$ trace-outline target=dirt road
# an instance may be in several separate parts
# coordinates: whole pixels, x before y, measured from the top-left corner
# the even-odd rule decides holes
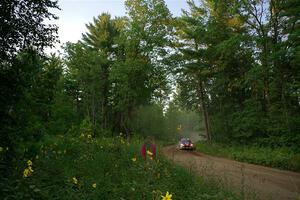
[[[227,187],[233,188],[238,192],[245,195],[245,199],[251,199],[255,194],[258,199],[265,200],[271,199],[272,200],[298,200],[300,193],[300,173],[293,172],[275,169],[256,165],[243,163],[227,159],[210,156],[202,153],[177,150],[175,146],[168,146],[163,148],[163,152],[168,158],[194,172],[205,177],[212,177],[217,180],[223,182],[221,183]]]

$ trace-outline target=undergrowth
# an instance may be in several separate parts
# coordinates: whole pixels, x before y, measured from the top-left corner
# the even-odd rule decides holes
[[[225,189],[217,183],[208,181],[189,173],[181,167],[172,165],[169,161],[165,160],[161,154],[158,147],[158,157],[154,160],[147,158],[145,161],[139,154],[139,150],[141,145],[141,141],[134,139],[129,143],[121,137],[113,138],[92,138],[90,135],[86,136],[82,135],[80,138],[76,137],[54,136],[45,138],[42,142],[34,146],[35,151],[31,151],[24,149],[25,152],[24,157],[19,159],[13,173],[0,185],[4,199],[58,199],[63,200],[68,199],[72,200],[81,199],[115,199],[122,200],[126,199],[131,200],[147,199],[155,200],[160,199],[168,192],[173,195],[172,199],[183,199],[187,200],[202,199],[239,199],[235,194]],[[27,170],[27,177],[24,177],[24,170],[29,168],[33,171]]]
[[[232,159],[239,161],[244,162],[266,166],[271,167],[288,170],[296,171],[300,172],[300,154],[287,147],[280,147],[276,148],[266,147],[253,146],[247,145],[249,146],[235,145],[229,145],[214,143],[210,144],[206,142],[201,141],[196,143],[196,147],[197,151],[205,153],[216,156],[224,157]]]

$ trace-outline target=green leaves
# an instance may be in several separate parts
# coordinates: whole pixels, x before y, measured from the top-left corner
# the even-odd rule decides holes
[[[210,123],[209,127],[217,139],[224,140],[224,138],[249,141],[247,138],[254,138],[264,135],[291,134],[291,130],[296,131],[296,125],[291,114],[298,109],[298,105],[292,103],[298,83],[297,78],[300,71],[293,68],[298,66],[295,61],[299,46],[294,37],[297,33],[297,21],[292,21],[298,17],[295,13],[298,4],[290,6],[293,1],[280,2],[273,0],[267,2],[259,1],[222,1],[208,0],[198,5],[193,1],[189,1],[189,10],[183,12],[182,16],[176,19],[175,25],[176,29],[176,41],[173,47],[175,56],[171,57],[177,65],[173,72],[177,79],[179,91],[178,99],[184,102],[180,104],[205,112],[207,106]],[[288,86],[284,82],[292,82]],[[286,24],[290,29],[286,30]],[[264,7],[269,6],[269,10]]]
[[[38,152],[39,158],[32,160],[34,169],[34,174],[26,179],[22,177],[23,168],[14,169],[8,180],[2,177],[0,183],[3,199],[60,199],[65,200],[70,199],[74,200],[85,199],[99,199],[99,197],[105,199],[139,199],[143,195],[144,199],[152,199],[159,200],[165,191],[172,191],[173,197],[180,199],[198,199],[204,197],[210,197],[219,194],[213,199],[224,198],[240,199],[235,195],[224,187],[219,186],[213,179],[207,180],[200,179],[184,169],[173,164],[163,158],[160,152],[154,160],[144,160],[140,155],[140,149],[143,142],[133,137],[130,143],[123,143],[123,137],[107,138],[94,138],[91,140],[85,140],[68,135],[63,137],[52,136],[44,139],[41,144]],[[20,165],[24,165],[24,161],[18,158]],[[158,145],[156,150],[161,151]],[[92,187],[95,182],[97,187]],[[135,162],[131,159],[136,158]]]
[[[129,107],[135,107],[138,105],[144,104],[149,101],[152,90],[151,86],[148,81],[150,73],[151,73],[149,64],[148,64],[143,60],[134,59],[136,60],[127,59],[125,62],[117,63],[113,66],[110,76],[110,79],[112,83],[112,96],[113,100],[112,101],[118,109],[125,110]]]
[[[117,22],[121,21],[120,20],[112,19],[111,18],[110,14],[106,13],[102,13],[102,14],[97,17],[99,18],[94,18],[92,23],[87,24],[86,26],[88,30],[88,32],[84,34],[83,35],[83,42],[89,47],[90,47],[95,50],[104,53],[111,53],[113,50],[114,38],[118,35],[120,30],[122,30],[121,24]]]
[[[0,6],[0,21],[1,25],[0,38],[0,64],[2,65],[4,61],[8,60],[12,58],[19,52],[27,48],[35,47],[39,50],[43,50],[46,46],[52,46],[56,40],[57,26],[45,23],[45,20],[52,20],[58,18],[48,10],[58,9],[58,5],[57,1],[48,0],[40,1],[30,0],[26,1],[12,0],[2,0]]]
[[[74,100],[81,113],[89,118],[93,124],[93,128],[100,127],[104,129],[111,127],[118,132],[123,132],[127,134],[131,131],[130,124],[134,110],[141,105],[145,104],[149,104],[152,99],[157,98],[164,98],[168,95],[163,96],[157,91],[168,91],[165,66],[162,61],[166,53],[165,49],[168,39],[167,40],[168,33],[171,29],[168,23],[171,18],[168,10],[163,0],[155,0],[145,1],[127,1],[126,4],[129,16],[112,19],[108,13],[104,13],[93,19],[93,22],[86,25],[88,30],[83,36],[82,41],[75,44],[67,44],[65,48],[67,54],[65,57],[68,69],[65,77],[69,83],[73,85],[73,89],[69,93],[73,95]]]

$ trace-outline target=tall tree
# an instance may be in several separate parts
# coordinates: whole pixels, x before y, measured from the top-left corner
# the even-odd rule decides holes
[[[40,57],[36,54],[41,52],[46,46],[51,46],[56,39],[57,26],[47,23],[46,20],[58,19],[49,9],[58,9],[57,1],[47,0],[43,1],[27,0],[29,1],[17,0],[4,0],[0,2],[0,62],[0,120],[0,146],[8,146],[13,153],[15,148],[24,135],[19,125],[25,120],[21,118],[19,106],[19,101],[25,98],[25,94],[28,86],[33,84],[43,66]],[[12,157],[6,159],[10,163]],[[8,156],[14,156],[11,152]]]
[[[149,103],[165,91],[167,83],[163,64],[159,61],[166,53],[164,48],[168,41],[168,34],[171,29],[169,22],[171,15],[163,0],[140,0],[136,1],[128,0],[125,3],[129,17],[124,32],[120,35],[117,46],[122,48],[118,55],[122,55],[114,64],[110,78],[112,82],[113,99],[112,103],[116,109],[116,116],[120,129],[128,135],[132,132],[131,124],[135,110],[141,105]]]
[[[101,96],[99,96],[101,99],[101,120],[102,128],[105,129],[107,128],[107,117],[108,119],[107,113],[108,101],[110,85],[108,77],[109,77],[110,70],[114,60],[116,59],[116,52],[114,47],[116,37],[119,35],[124,25],[122,18],[117,18],[113,20],[109,14],[104,13],[100,15],[99,14],[98,18],[94,18],[94,22],[86,25],[89,32],[83,35],[83,42],[89,47],[93,50],[97,52],[97,54],[101,55],[105,63],[102,63],[101,66],[98,66],[101,71],[98,75],[99,75],[101,82],[101,89],[100,87]],[[95,120],[93,116],[93,123],[95,126]],[[96,108],[92,109],[95,110]]]
[[[223,1],[207,0],[197,5],[193,1],[189,1],[190,8],[181,17],[176,20],[176,26],[178,41],[174,49],[177,61],[176,73],[180,99],[189,107],[200,107],[203,114],[208,113],[208,123],[206,132],[211,131],[215,139],[245,142],[253,139],[273,136],[295,142],[297,127],[299,123],[299,102],[296,98],[299,88],[299,69],[296,63],[299,43],[297,39],[299,35],[298,28],[299,19],[297,3],[291,8],[292,1],[279,1],[275,0],[263,1],[243,1],[229,0]],[[201,86],[197,91],[197,86]]]
[[[196,109],[199,113],[203,113],[206,135],[209,140],[211,140],[211,136],[209,128],[209,124],[207,107],[208,103],[207,94],[205,90],[205,84],[207,83],[210,72],[209,66],[207,60],[205,58],[205,54],[207,47],[207,45],[204,40],[206,32],[205,27],[205,23],[206,17],[204,9],[197,7],[193,1],[189,1],[188,3],[190,7],[190,12],[185,11],[182,16],[177,22],[177,33],[179,38],[178,40],[179,42],[177,50],[183,61],[180,66],[180,69],[176,71],[179,72],[179,77],[178,82],[181,89],[180,95],[185,97],[181,99],[190,100],[188,104],[193,105],[192,108]],[[191,98],[192,95],[195,98]]]
[[[218,132],[226,129],[226,133],[232,132],[233,126],[228,124],[233,122],[238,123],[240,117],[235,116],[235,112],[243,108],[244,102],[248,95],[246,80],[246,73],[251,66],[252,58],[251,42],[243,25],[243,19],[238,14],[239,3],[232,1],[206,1],[198,6],[193,1],[189,1],[190,10],[183,13],[182,17],[178,20],[178,32],[180,44],[179,53],[182,57],[183,61],[179,66],[179,76],[178,83],[181,88],[180,93],[185,96],[184,101],[195,102],[195,108],[199,110],[203,115],[204,122],[208,139],[212,138],[211,134],[215,132],[215,137],[221,136]],[[241,132],[241,129],[236,132]]]

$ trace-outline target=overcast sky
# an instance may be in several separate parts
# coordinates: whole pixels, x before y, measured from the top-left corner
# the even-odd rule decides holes
[[[81,38],[82,34],[86,32],[85,24],[92,21],[93,17],[97,16],[103,12],[107,12],[114,16],[124,16],[125,14],[124,0],[59,0],[60,11],[54,11],[59,16],[59,20],[55,22],[59,27],[58,33],[61,44],[68,41],[75,42]],[[187,5],[186,0],[165,0],[169,9],[174,16],[180,15],[182,9],[186,9]],[[56,46],[58,47],[61,45],[57,44]]]

